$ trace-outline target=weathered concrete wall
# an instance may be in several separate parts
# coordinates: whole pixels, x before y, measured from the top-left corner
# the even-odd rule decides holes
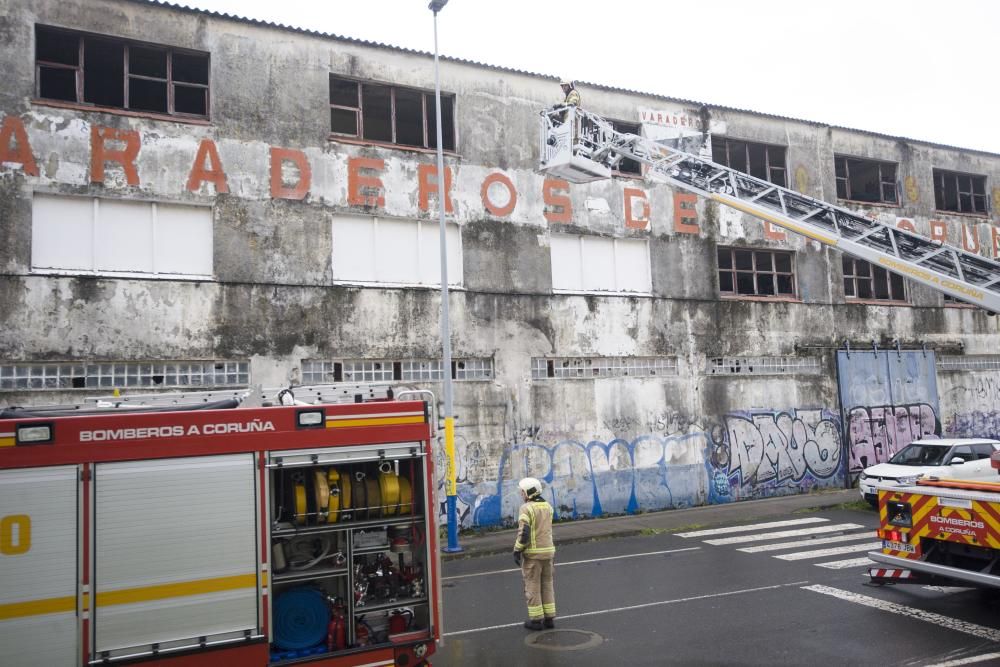
[[[440,357],[439,294],[436,289],[345,286],[333,282],[333,223],[344,214],[437,221],[436,192],[421,206],[422,169],[434,163],[434,153],[329,140],[328,74],[432,90],[430,57],[122,0],[63,1],[0,0],[1,122],[13,132],[22,126],[39,173],[31,176],[22,162],[7,159],[0,168],[0,346],[4,361],[250,359],[253,381],[273,386],[291,381],[304,359],[423,359]],[[443,60],[441,88],[456,95],[458,152],[445,158],[452,175],[450,220],[460,225],[464,272],[450,302],[454,356],[493,359],[495,379],[455,383],[462,524],[488,525],[509,519],[516,503],[515,480],[527,473],[547,479],[560,516],[582,516],[729,501],[843,485],[847,476],[846,447],[832,351],[847,340],[934,346],[992,355],[1000,343],[997,322],[974,309],[943,308],[936,292],[910,286],[911,308],[845,302],[839,253],[716,204],[698,200],[695,228],[678,224],[676,191],[629,177],[567,188],[569,222],[551,222],[555,208],[537,171],[537,111],[559,97],[552,79]],[[865,213],[909,220],[923,234],[940,220],[951,243],[973,243],[992,256],[996,220],[934,212],[931,167],[986,174],[991,187],[1000,180],[1000,158],[730,110],[700,108],[675,101],[584,86],[584,104],[598,113],[634,123],[652,119],[659,109],[682,124],[696,118],[732,137],[788,146],[788,183],[806,194],[835,200],[833,153],[899,161],[903,206],[865,208]],[[214,224],[214,280],[202,281],[43,275],[31,271],[31,217],[34,192],[212,206]],[[211,53],[211,122],[181,122],[47,105],[34,98],[33,33],[36,22]],[[649,240],[652,292],[650,296],[553,295],[549,242],[558,233]],[[716,263],[718,245],[794,250],[798,298],[792,301],[720,300]],[[660,378],[531,379],[530,359],[543,356],[676,357],[678,374]],[[705,362],[715,356],[818,356],[820,375],[708,376]],[[93,128],[135,132],[137,184],[128,185],[124,166],[108,161],[103,183],[92,177]],[[942,419],[987,409],[958,396],[973,376],[942,378]],[[206,141],[218,150],[228,194],[206,180],[188,184]],[[383,206],[352,203],[352,181],[362,174],[359,160],[383,161],[363,175],[380,179]],[[638,189],[649,205],[649,216],[626,228],[625,189]],[[305,179],[304,164],[311,184],[301,201],[273,195],[272,169],[289,185]],[[29,392],[0,395],[6,404],[73,400],[80,393]],[[302,151],[303,164],[271,163],[272,149]],[[502,207],[513,193],[517,202],[506,216],[489,213],[489,204]],[[487,181],[499,173],[512,187]]]

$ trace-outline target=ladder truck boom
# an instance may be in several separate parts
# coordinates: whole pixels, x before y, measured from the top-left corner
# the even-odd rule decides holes
[[[640,136],[615,130],[610,122],[589,111],[570,106],[544,110],[541,115],[541,171],[574,183],[582,183],[610,178],[612,171],[625,158],[647,165],[646,176],[651,180],[663,182],[716,201],[832,247],[966,302],[979,306],[993,314],[1000,313],[1000,262],[868,218],[844,208],[819,200]]]

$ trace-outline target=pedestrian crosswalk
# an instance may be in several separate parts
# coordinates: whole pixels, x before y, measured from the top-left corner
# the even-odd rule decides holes
[[[769,522],[677,533],[680,538],[699,539],[706,544],[715,546],[750,545],[737,547],[737,551],[748,553],[768,553],[774,558],[786,561],[811,561],[816,566],[831,569],[839,569],[867,566],[873,562],[868,558],[860,555],[881,548],[881,542],[873,540],[875,530],[856,523],[834,523],[824,517],[809,517],[799,519]],[[826,560],[838,556],[847,556],[851,554],[855,557]],[[818,548],[824,545],[838,545]]]

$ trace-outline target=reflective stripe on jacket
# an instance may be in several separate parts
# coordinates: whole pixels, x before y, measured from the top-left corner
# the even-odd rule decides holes
[[[518,519],[519,525],[517,540],[514,547],[515,551],[522,551],[526,557],[543,558],[552,558],[555,553],[552,531],[552,522],[554,511],[551,505],[543,500],[532,500],[520,506]]]
[[[579,106],[581,102],[581,97],[578,91],[573,89],[567,94],[563,104],[569,106],[570,105]]]

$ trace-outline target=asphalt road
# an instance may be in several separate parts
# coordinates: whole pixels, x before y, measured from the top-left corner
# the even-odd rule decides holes
[[[520,575],[509,554],[451,561],[444,563],[444,643],[433,661],[436,667],[480,666],[657,665],[1000,665],[1000,600],[972,589],[944,589],[907,585],[875,587],[866,584],[865,546],[875,544],[876,513],[862,510],[833,510],[771,518],[756,524],[717,528],[708,534],[658,534],[560,546],[556,567],[557,629],[532,633],[521,626],[526,617]]]

